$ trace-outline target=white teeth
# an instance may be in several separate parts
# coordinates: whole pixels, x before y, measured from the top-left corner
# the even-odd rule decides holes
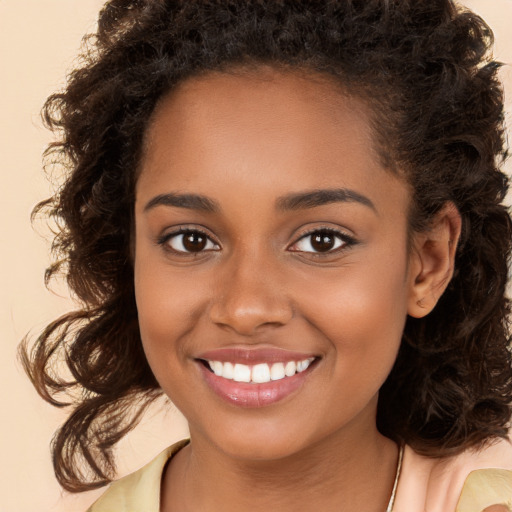
[[[302,372],[308,368],[311,363],[314,359],[315,358],[309,358],[309,359],[297,362],[297,372]]]
[[[293,376],[296,372],[297,366],[295,362],[291,361],[285,364],[285,375],[288,377]]]
[[[275,363],[270,366],[266,363],[257,364],[251,367],[247,365],[238,363],[234,365],[230,362],[208,361],[209,366],[216,375],[221,377],[239,382],[267,383],[271,381],[281,380],[286,377],[290,377],[307,369],[316,358],[312,357],[298,362],[290,361],[286,363],[280,362]]]
[[[283,363],[274,363],[271,368],[270,371],[270,376],[271,380],[279,380],[285,377],[285,368]]]
[[[210,362],[210,366],[215,374],[218,376],[222,376],[223,374],[223,365],[221,362],[217,361],[212,361],[214,362]]]
[[[223,377],[227,379],[233,379],[234,377],[234,368],[233,364],[229,362],[225,362],[223,365],[223,369],[222,376]]]
[[[269,382],[271,378],[270,375],[270,369],[268,364],[264,363],[253,366],[252,371],[251,378],[252,382],[257,383],[264,383]]]
[[[234,366],[233,379],[234,381],[241,382],[250,382],[251,380],[251,370],[249,366],[241,364],[235,364]]]

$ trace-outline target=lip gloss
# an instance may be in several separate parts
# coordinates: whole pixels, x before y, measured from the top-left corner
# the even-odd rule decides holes
[[[249,364],[254,365],[260,363],[267,363],[269,364],[277,362],[301,361],[316,356],[312,353],[296,352],[274,348],[256,348],[248,349],[244,347],[231,347],[206,351],[197,356],[197,359],[212,361],[216,361]]]
[[[276,349],[241,349],[231,348],[215,350],[203,353],[197,360],[198,365],[205,382],[219,397],[236,406],[251,408],[263,407],[277,402],[289,396],[301,387],[310,374],[312,361],[317,358],[314,355],[287,351]],[[241,382],[212,371],[207,367],[209,361],[215,364],[230,362],[233,366],[239,364],[253,367],[259,364],[265,363],[271,367],[272,363],[307,362],[301,369],[297,366],[297,372],[291,375],[281,373],[281,376],[267,382]],[[296,366],[292,363],[292,367]]]

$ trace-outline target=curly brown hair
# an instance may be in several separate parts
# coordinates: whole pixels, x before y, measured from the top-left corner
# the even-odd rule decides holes
[[[462,233],[456,256],[455,275],[434,311],[423,319],[408,318],[396,364],[380,392],[377,423],[381,433],[398,442],[406,442],[418,452],[431,456],[445,456],[507,434],[512,404],[512,364],[509,346],[509,302],[505,296],[508,262],[511,252],[512,221],[503,202],[507,189],[507,178],[499,169],[505,159],[502,90],[496,76],[499,65],[489,55],[494,36],[482,19],[447,0],[110,0],[100,13],[97,33],[87,38],[80,66],[71,73],[65,90],[48,98],[42,114],[47,126],[60,134],[47,150],[46,158],[67,170],[65,183],[55,195],[35,208],[57,221],[58,229],[53,245],[57,261],[46,271],[46,280],[62,272],[81,307],[50,324],[30,349],[26,339],[19,350],[26,369],[42,398],[57,406],[73,405],[72,413],[53,439],[53,461],[58,481],[69,491],[80,491],[106,484],[114,475],[113,445],[136,424],[145,407],[162,393],[144,356],[138,327],[131,254],[134,194],[145,131],[158,99],[186,78],[210,71],[263,64],[324,74],[367,103],[373,112],[373,127],[387,167],[400,170],[415,191],[409,229],[421,232],[448,201],[454,202],[462,218]],[[55,368],[62,357],[66,362],[66,376]]]

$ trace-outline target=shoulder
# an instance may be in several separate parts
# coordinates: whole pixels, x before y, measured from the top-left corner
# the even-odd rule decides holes
[[[166,449],[150,462],[137,471],[126,476],[110,484],[103,495],[86,511],[89,512],[133,512],[135,509],[138,512],[159,512],[160,506],[160,490],[162,474],[165,466],[170,459],[182,448],[189,443],[189,440],[183,440]]]
[[[507,512],[512,511],[512,470],[496,469],[479,469],[471,472],[466,479],[458,505],[457,512],[481,512],[485,508],[494,505],[505,505],[508,507]]]
[[[457,456],[440,459],[433,459],[416,454],[409,446],[405,448],[403,464],[395,505],[394,512],[480,512],[493,505],[507,505],[512,512],[512,444],[507,440],[500,440],[479,450],[468,450]]]
[[[402,469],[394,508],[392,512],[481,512],[487,507],[498,504],[508,506],[512,512],[512,446],[510,442],[503,440],[481,450],[469,450],[458,456],[444,459],[432,459],[416,454],[409,446],[405,447]],[[160,507],[160,488],[163,469],[167,463],[190,440],[183,440],[166,449],[150,462],[139,470],[111,484],[102,496],[86,512],[133,512],[158,512]]]

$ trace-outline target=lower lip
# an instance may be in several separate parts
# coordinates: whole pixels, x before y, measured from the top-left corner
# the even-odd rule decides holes
[[[238,382],[220,377],[208,370],[202,363],[198,363],[206,382],[213,391],[223,399],[232,404],[240,407],[255,408],[267,406],[280,401],[291,395],[303,385],[311,370],[311,366],[306,370],[293,376],[266,383],[250,383]]]

